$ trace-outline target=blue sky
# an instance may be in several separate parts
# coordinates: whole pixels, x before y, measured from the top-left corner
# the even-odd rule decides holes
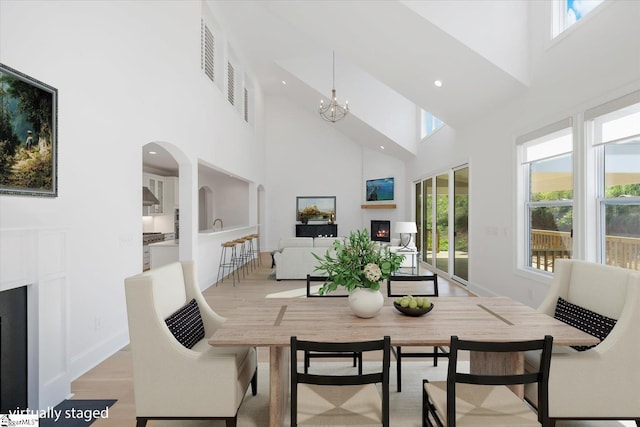
[[[583,17],[592,10],[600,4],[604,0],[567,0],[567,27]]]

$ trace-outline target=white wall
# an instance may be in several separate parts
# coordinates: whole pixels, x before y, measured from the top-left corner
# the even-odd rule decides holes
[[[265,162],[267,166],[265,232],[266,239],[262,242],[263,250],[272,250],[278,247],[279,238],[295,236],[296,213],[296,196],[336,196],[336,221],[339,235],[347,235],[350,231],[369,227],[371,219],[390,219],[394,221],[404,217],[406,190],[404,166],[402,162],[391,157],[365,149],[336,130],[332,124],[324,121],[316,114],[312,114],[281,97],[268,97],[266,105],[266,149]],[[394,175],[397,179],[398,209],[374,211],[360,208],[365,202],[365,180],[372,177],[382,178]]]
[[[202,159],[253,182],[262,182],[264,170],[259,154],[263,152],[260,132],[244,122],[238,113],[200,71],[200,27],[201,5],[199,1],[91,2],[59,1],[0,2],[0,62],[57,88],[59,95],[58,118],[58,164],[59,196],[55,198],[0,196],[0,228],[3,239],[8,230],[62,229],[68,249],[68,271],[64,272],[65,287],[60,295],[68,308],[64,322],[47,343],[65,349],[67,367],[49,363],[45,365],[68,382],[128,342],[123,279],[142,270],[141,217],[142,146],[150,142],[159,142],[176,157],[180,167],[181,257],[197,257],[197,160]],[[43,398],[41,405],[54,404],[67,395],[52,394]],[[261,106],[259,102],[255,108],[256,122],[261,123]],[[60,349],[46,348],[47,353],[58,354]],[[262,99],[258,89],[256,99]]]
[[[544,40],[547,2],[533,2],[530,24],[533,35],[534,78],[527,94],[497,110],[478,116],[476,123],[454,132],[445,127],[420,145],[417,159],[410,165],[408,175],[414,179],[437,172],[444,166],[454,166],[468,161],[470,165],[470,211],[469,215],[470,271],[470,289],[482,294],[506,295],[536,307],[547,291],[550,277],[545,275],[524,274],[516,269],[516,253],[519,247],[516,241],[516,157],[515,137],[570,116],[578,117],[581,111],[638,89],[640,85],[640,27],[636,24],[640,18],[640,2],[611,2],[586,24],[552,43]],[[574,54],[588,48],[589,55]]]

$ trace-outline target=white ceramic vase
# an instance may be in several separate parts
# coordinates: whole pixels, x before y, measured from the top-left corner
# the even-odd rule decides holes
[[[380,311],[384,303],[384,298],[382,294],[379,290],[372,290],[368,288],[355,288],[350,294],[348,298],[349,305],[353,313],[357,316],[363,318],[370,318],[376,316]]]

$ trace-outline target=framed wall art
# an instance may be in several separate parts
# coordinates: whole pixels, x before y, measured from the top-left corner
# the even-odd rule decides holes
[[[56,89],[0,63],[0,194],[52,197],[57,197],[57,89]]]
[[[336,205],[336,196],[298,196],[296,199],[296,220],[304,222],[317,220],[320,221],[335,221]]]

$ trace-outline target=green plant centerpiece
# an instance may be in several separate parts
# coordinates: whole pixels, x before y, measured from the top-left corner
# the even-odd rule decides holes
[[[324,257],[313,254],[319,263],[315,270],[325,273],[327,280],[319,291],[322,296],[342,286],[350,292],[358,288],[367,288],[375,291],[379,290],[381,281],[386,279],[400,268],[404,255],[390,252],[388,248],[381,249],[379,243],[372,241],[366,229],[351,232],[344,242],[338,238],[333,245],[335,256],[333,256],[328,249]]]

